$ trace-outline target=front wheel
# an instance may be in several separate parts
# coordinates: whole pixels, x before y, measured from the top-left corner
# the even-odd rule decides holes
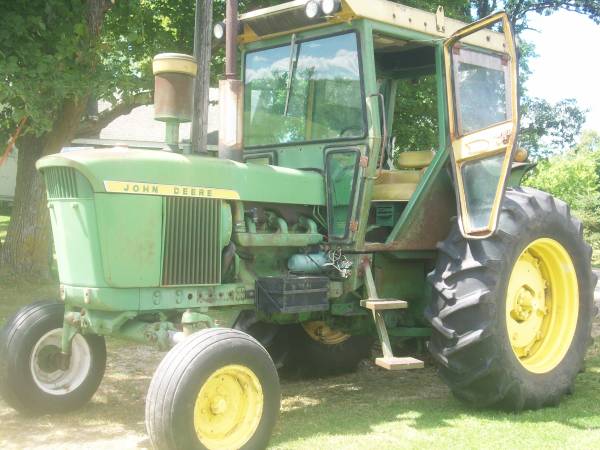
[[[591,326],[596,310],[592,299],[596,278],[591,269],[591,249],[583,240],[581,223],[571,216],[567,205],[546,193],[531,189],[507,189],[497,231],[492,237],[482,240],[464,240],[456,226],[448,238],[438,246],[439,254],[436,269],[428,276],[434,296],[426,314],[433,328],[429,348],[435,359],[439,362],[441,375],[458,398],[475,406],[496,406],[510,410],[533,409],[558,403],[564,394],[572,391],[575,378],[582,367],[586,349],[590,341]]]
[[[279,413],[280,401],[280,387],[276,369],[268,353],[254,338],[238,330],[215,328],[195,333],[177,345],[167,354],[158,367],[151,381],[146,402],[146,426],[153,446],[162,450],[187,449],[265,449]]]
[[[86,404],[96,391],[104,375],[106,359],[106,351],[104,338],[97,336],[85,336],[78,334],[73,338],[70,358],[65,368],[61,362],[61,346],[64,311],[64,305],[54,302],[44,301],[25,306],[9,319],[0,332],[0,394],[7,403],[18,411],[29,414],[39,414],[72,411]]]

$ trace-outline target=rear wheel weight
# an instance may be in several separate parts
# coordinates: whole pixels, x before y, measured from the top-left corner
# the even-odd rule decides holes
[[[265,449],[279,413],[280,399],[280,388],[276,369],[266,350],[252,337],[238,330],[215,328],[195,333],[174,347],[161,362],[152,379],[146,401],[146,427],[155,448],[166,449]]]
[[[429,348],[439,365],[441,375],[458,398],[475,406],[494,406],[512,410],[533,409],[558,403],[564,394],[572,391],[575,378],[582,367],[586,349],[590,341],[591,325],[596,309],[593,303],[593,292],[596,280],[590,266],[591,248],[583,241],[581,224],[571,216],[567,205],[544,192],[526,188],[507,190],[501,213],[497,233],[484,240],[465,240],[455,226],[448,238],[438,246],[439,254],[435,270],[427,277],[432,289],[432,301],[425,313],[433,328]]]

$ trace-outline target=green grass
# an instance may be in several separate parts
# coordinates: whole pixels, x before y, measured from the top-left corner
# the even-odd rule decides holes
[[[0,280],[0,326],[4,323],[6,319],[22,306],[36,301],[43,300],[58,299],[58,283],[37,283],[33,281],[24,281],[4,278]]]
[[[600,448],[600,341],[589,352],[586,372],[578,376],[575,394],[564,399],[560,406],[518,414],[475,410],[463,405],[452,397],[432,369],[397,374],[374,371],[335,379],[328,382],[304,383],[284,388],[284,411],[272,443],[274,449],[387,449],[410,448],[479,449]]]
[[[600,448],[600,339],[588,351],[586,371],[578,376],[574,395],[566,397],[559,406],[517,414],[471,409],[454,399],[428,362],[425,370],[391,373],[371,367],[364,367],[357,373],[338,377],[306,381],[282,380],[282,413],[271,442],[273,449],[440,449],[540,449],[545,448],[584,449]],[[110,340],[111,355],[105,380],[96,400],[78,414],[64,416],[24,419],[7,409],[0,421],[0,436],[5,425],[7,444],[21,442],[22,430],[20,423],[40,433],[41,441],[52,438],[67,449],[96,443],[94,433],[79,432],[99,424],[112,431],[102,436],[104,446],[113,445],[117,448],[135,448],[145,434],[143,426],[144,394],[153,371],[161,356],[149,348]],[[0,325],[20,306],[35,300],[56,297],[57,284],[0,283]],[[126,403],[120,390],[136,393]],[[79,435],[77,439],[69,439],[71,432]],[[147,442],[141,441],[144,448]]]

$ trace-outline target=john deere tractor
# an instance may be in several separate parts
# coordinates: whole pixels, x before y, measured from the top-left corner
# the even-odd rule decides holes
[[[591,250],[582,237],[582,227],[563,202],[546,193],[518,186],[531,165],[518,147],[517,53],[509,19],[501,12],[469,25],[445,17],[442,8],[430,13],[383,0],[298,0],[240,15],[233,11],[214,30],[227,38],[227,77],[220,82],[219,157],[177,142],[178,123],[190,120],[192,84],[197,68],[193,57],[165,53],[154,59],[156,117],[168,123],[166,151],[119,148],[77,151],[44,157],[37,165],[45,180],[60,277],[60,302],[39,302],[24,308],[8,321],[0,335],[0,390],[4,399],[17,410],[31,413],[64,412],[81,406],[93,396],[103,376],[106,361],[105,336],[116,336],[169,350],[153,375],[146,401],[146,430],[157,449],[253,449],[266,447],[280,408],[279,368],[294,367],[311,376],[351,370],[380,343],[376,365],[391,371],[423,368],[423,361],[398,352],[398,342],[426,342],[442,377],[456,397],[471,405],[518,410],[554,405],[571,392],[590,338],[595,280],[590,263]],[[438,112],[409,124],[394,122],[396,104],[430,101]],[[422,134],[406,135],[419,127],[437,133],[437,144],[418,148]],[[415,94],[423,78],[436,88],[430,99]]]

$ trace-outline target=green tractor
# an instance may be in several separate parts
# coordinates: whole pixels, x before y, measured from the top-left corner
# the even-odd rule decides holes
[[[64,412],[81,406],[92,397],[102,379],[106,363],[105,336],[116,336],[169,350],[153,375],[146,401],[146,425],[154,447],[167,449],[253,449],[266,447],[280,409],[279,368],[297,367],[310,376],[353,370],[379,339],[382,354],[374,362],[386,370],[419,369],[424,361],[398,354],[397,342],[426,342],[443,378],[456,397],[473,406],[521,410],[554,405],[571,392],[590,340],[595,279],[590,264],[591,250],[582,237],[582,227],[563,202],[543,192],[518,186],[531,165],[517,146],[518,122],[517,55],[508,16],[501,12],[469,25],[444,17],[443,9],[430,13],[383,0],[299,0],[241,15],[231,14],[215,30],[227,36],[227,78],[221,81],[219,158],[178,145],[178,122],[189,120],[191,84],[196,68],[193,58],[168,53],[155,59],[157,117],[167,122],[168,148],[163,151],[114,148],[56,154],[39,160],[38,167],[45,180],[60,277],[60,302],[41,302],[25,307],[9,320],[0,333],[0,393],[17,410],[31,413]],[[404,87],[423,76],[435,81],[437,116],[421,125],[438,130],[438,148],[402,152],[408,145],[391,137],[406,124],[393,122],[395,105],[411,92]],[[241,80],[234,79],[237,56],[241,56]]]

